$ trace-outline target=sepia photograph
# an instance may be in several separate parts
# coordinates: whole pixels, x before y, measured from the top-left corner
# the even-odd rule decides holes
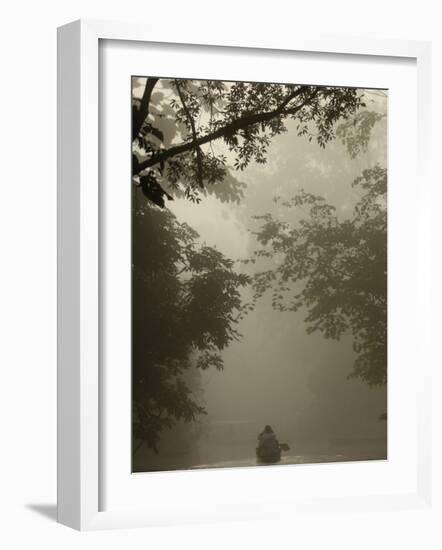
[[[132,126],[132,460],[132,472],[145,472],[382,460],[387,460],[387,228],[388,90],[306,84],[200,80],[138,75],[131,78]]]

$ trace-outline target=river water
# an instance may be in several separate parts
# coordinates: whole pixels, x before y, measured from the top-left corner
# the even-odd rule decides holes
[[[142,452],[135,458],[133,472],[187,470],[221,468],[230,468],[275,465],[273,464],[263,464],[257,461],[254,445],[235,445],[223,447],[201,447],[185,453],[160,453],[156,455],[150,451]],[[387,456],[386,444],[382,439],[350,444],[326,445],[321,450],[320,446],[305,448],[293,448],[289,451],[283,453],[278,465],[308,464],[376,460],[385,460]]]
[[[367,456],[369,455],[359,456],[343,455],[339,454],[333,455],[329,454],[319,455],[298,455],[289,453],[282,456],[280,461],[276,463],[271,463],[265,464],[257,461],[256,456],[250,457],[243,459],[228,460],[205,464],[198,464],[189,468],[190,469],[226,468],[260,466],[304,464],[343,462],[367,460],[384,460],[386,456]]]

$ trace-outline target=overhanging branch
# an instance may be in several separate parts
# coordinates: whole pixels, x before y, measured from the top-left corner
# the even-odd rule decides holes
[[[268,121],[277,116],[286,116],[295,114],[308,104],[318,92],[317,88],[301,103],[292,108],[286,108],[289,103],[295,98],[310,88],[309,86],[302,86],[286,98],[277,109],[267,112],[248,115],[233,121],[223,127],[218,129],[213,132],[184,143],[175,146],[165,150],[162,150],[151,157],[139,163],[138,168],[139,173],[147,168],[163,163],[167,160],[173,157],[187,152],[195,148],[229,135],[232,135],[245,128],[251,125]]]

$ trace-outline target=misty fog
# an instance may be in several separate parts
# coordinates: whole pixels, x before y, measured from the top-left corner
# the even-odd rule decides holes
[[[371,387],[359,378],[348,379],[355,357],[351,334],[337,341],[326,338],[319,332],[306,333],[306,310],[280,312],[273,308],[268,292],[257,301],[256,307],[241,320],[237,328],[241,337],[222,351],[224,370],[207,369],[200,372],[198,398],[208,412],[180,430],[180,425],[165,430],[157,453],[145,447],[134,455],[134,471],[226,466],[251,466],[256,464],[255,450],[258,435],[267,424],[271,425],[279,440],[290,445],[290,452],[283,456],[282,463],[387,458],[387,421],[379,419],[387,410],[387,386]],[[180,222],[185,222],[199,234],[198,242],[217,249],[235,262],[235,270],[251,275],[256,267],[240,261],[251,257],[256,247],[255,231],[259,222],[252,217],[267,213],[300,219],[307,214],[301,208],[283,212],[273,198],[291,199],[301,189],[322,196],[337,208],[337,215],[343,219],[351,213],[362,192],[351,185],[364,169],[376,165],[387,166],[387,117],[375,124],[367,149],[352,159],[343,143],[336,138],[322,148],[315,142],[295,134],[296,121],[287,121],[287,131],[273,138],[267,154],[267,164],[251,163],[245,170],[234,174],[244,184],[244,197],[238,202],[223,202],[208,191],[199,205],[177,195],[165,205]],[[387,94],[365,90],[368,108],[383,115],[387,113]],[[213,142],[213,149],[228,156],[230,151],[220,142]],[[251,298],[252,290],[247,287],[241,291],[245,302]]]

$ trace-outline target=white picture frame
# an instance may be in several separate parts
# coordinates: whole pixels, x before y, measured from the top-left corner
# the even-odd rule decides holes
[[[227,47],[243,51],[247,48],[307,52],[319,54],[415,59],[417,70],[417,152],[420,195],[419,203],[418,272],[420,292],[418,306],[421,313],[430,312],[430,224],[431,184],[428,170],[430,105],[429,91],[430,69],[430,43],[337,37],[323,38],[283,37],[269,45],[264,38],[223,41],[222,36],[209,38],[202,35],[191,39],[184,33],[168,37],[142,25],[115,22],[77,21],[59,28],[58,37],[58,345],[58,522],[82,530],[266,517],[270,514],[270,506],[265,506],[265,499],[248,502],[247,510],[235,505],[233,494],[231,505],[217,508],[201,504],[172,510],[120,506],[103,512],[100,500],[102,477],[100,418],[100,276],[100,222],[99,164],[100,150],[99,127],[99,48],[100,40],[174,44]],[[417,459],[417,486],[412,492],[304,498],[298,502],[281,494],[277,514],[308,513],[323,513],[330,509],[345,511],[358,509],[362,511],[428,506],[431,500],[431,436],[430,427],[431,385],[430,380],[431,352],[427,351],[416,387]],[[418,334],[422,349],[430,350],[431,315],[423,315]],[[192,483],[205,483],[212,472],[199,472],[199,481],[192,477]],[[242,476],[241,470],[226,475]]]

